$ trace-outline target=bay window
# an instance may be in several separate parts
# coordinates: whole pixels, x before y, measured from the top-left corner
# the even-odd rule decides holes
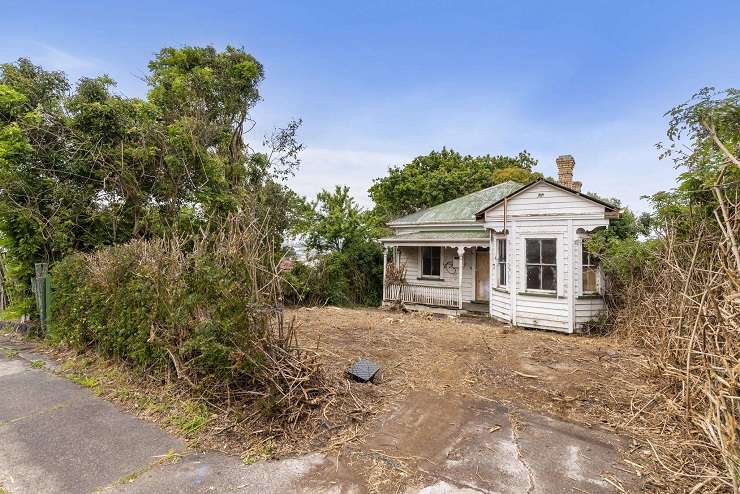
[[[557,288],[557,272],[556,239],[526,239],[526,288],[529,290],[537,290],[555,292]]]

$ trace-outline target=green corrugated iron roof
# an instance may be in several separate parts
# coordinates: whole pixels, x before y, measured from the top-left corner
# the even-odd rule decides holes
[[[452,200],[408,215],[389,222],[388,226],[398,226],[443,223],[471,222],[475,221],[475,214],[483,208],[503,198],[519,189],[525,185],[512,181],[508,181],[467,195]]]
[[[482,228],[475,230],[431,230],[420,232],[415,232],[407,234],[401,234],[391,237],[381,239],[381,242],[395,242],[418,241],[454,241],[477,240],[483,240],[487,241],[489,238],[489,234],[487,230]]]

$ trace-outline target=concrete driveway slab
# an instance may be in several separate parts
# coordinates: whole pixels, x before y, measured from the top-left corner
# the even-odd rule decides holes
[[[89,397],[89,392],[83,388],[70,381],[52,376],[43,371],[30,368],[20,360],[5,360],[0,357],[0,391],[2,395],[0,399],[0,424],[26,416],[34,415],[54,406],[77,401]]]
[[[49,375],[40,370],[28,369],[0,376],[0,387],[4,395],[0,403],[0,415],[12,418],[0,424],[0,483],[12,494],[69,493],[89,493],[134,471],[147,467],[155,460],[154,456],[166,454],[170,449],[183,449],[183,443],[152,424],[141,421],[111,404],[94,396],[87,390],[59,377]]]
[[[532,474],[533,483],[535,487],[532,492],[546,494],[572,493],[576,487],[580,491],[596,494],[614,492],[614,487],[605,480],[603,476],[613,476],[626,485],[634,484],[637,479],[625,474],[624,470],[617,470],[620,460],[618,450],[626,445],[618,436],[586,428],[537,414],[529,413],[522,413],[522,429],[519,434],[518,442],[523,458]]]
[[[542,415],[513,409],[489,401],[417,392],[412,394],[383,419],[377,433],[368,439],[366,448],[381,450],[393,456],[417,459],[410,466],[424,473],[434,481],[418,489],[409,489],[406,493],[461,492],[491,492],[507,494],[531,493],[554,494],[584,491],[593,494],[614,492],[613,487],[603,479],[603,475],[611,475],[627,486],[636,484],[637,479],[616,468],[620,461],[619,448],[625,444],[618,436],[592,430]]]
[[[128,484],[118,485],[103,491],[104,493],[127,494],[199,494],[212,493],[235,494],[279,494],[303,491],[300,485],[302,477],[314,468],[326,461],[325,455],[313,454],[287,460],[262,462],[247,466],[237,458],[215,453],[188,454],[179,463],[158,465]],[[333,487],[330,482],[325,485],[305,492],[324,493],[341,492]],[[344,494],[350,491],[342,490]]]

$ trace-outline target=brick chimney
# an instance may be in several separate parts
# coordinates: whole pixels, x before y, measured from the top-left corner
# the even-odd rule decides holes
[[[575,164],[575,161],[572,155],[561,155],[556,158],[556,162],[558,170],[558,180],[560,184],[575,191],[580,192],[583,184],[579,181],[573,181],[573,172]]]

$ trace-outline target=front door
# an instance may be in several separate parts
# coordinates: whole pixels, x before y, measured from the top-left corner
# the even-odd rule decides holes
[[[489,251],[476,251],[475,276],[475,300],[489,300],[490,280],[490,274]]]

